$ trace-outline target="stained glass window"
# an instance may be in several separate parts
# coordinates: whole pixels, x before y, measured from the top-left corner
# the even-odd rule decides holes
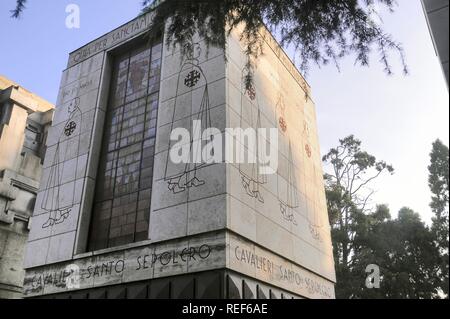
[[[162,47],[159,40],[153,46],[144,46],[115,58],[112,76],[112,83],[105,124],[103,143],[98,172],[90,232],[89,247],[90,251],[113,247],[148,239],[149,220],[156,132]]]

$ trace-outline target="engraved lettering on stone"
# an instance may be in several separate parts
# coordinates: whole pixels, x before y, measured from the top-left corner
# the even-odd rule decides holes
[[[82,261],[82,266],[78,265],[77,262],[66,265],[60,265],[58,269],[47,270],[45,267],[41,270],[36,271],[33,275],[25,279],[25,291],[27,295],[31,295],[38,294],[48,287],[58,288],[62,290],[73,290],[82,289],[88,280],[102,278],[106,278],[113,282],[115,277],[122,277],[123,273],[128,270],[135,272],[142,272],[148,274],[148,279],[152,278],[153,270],[160,267],[164,268],[179,264],[186,264],[189,262],[203,262],[209,259],[213,252],[213,247],[208,244],[204,244],[200,246],[181,247],[157,253],[146,254],[142,253],[131,259],[116,258],[112,257],[108,261],[106,256],[104,261],[99,262],[94,258]],[[74,275],[73,269],[76,269],[76,274],[77,285],[71,285],[71,279]],[[226,248],[223,245],[222,249]]]
[[[334,298],[334,295],[332,285],[327,285],[320,282],[305,272],[292,270],[284,265],[275,262],[269,258],[258,255],[252,251],[238,246],[236,246],[234,250],[234,258],[241,263],[249,265],[255,269],[268,275],[273,281],[287,283],[297,287],[296,290],[305,290],[312,295],[319,295],[324,298]]]

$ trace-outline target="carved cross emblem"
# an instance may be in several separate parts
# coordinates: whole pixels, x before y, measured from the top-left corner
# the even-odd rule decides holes
[[[184,83],[185,83],[186,86],[191,88],[193,87],[199,82],[200,78],[200,73],[196,70],[194,70],[190,72],[185,79]]]
[[[247,94],[252,101],[254,101],[256,98],[256,92],[254,87],[252,86],[248,89],[247,90]]]
[[[77,127],[76,123],[74,121],[70,121],[65,127],[64,130],[64,134],[69,137],[70,136],[73,134]]]
[[[279,120],[279,124],[282,131],[284,134],[287,130],[287,124],[286,120],[282,117],[280,117]]]

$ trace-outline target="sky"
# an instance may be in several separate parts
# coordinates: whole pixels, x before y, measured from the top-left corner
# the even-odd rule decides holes
[[[438,138],[448,145],[449,141],[449,100],[448,89],[432,44],[421,5],[419,0],[398,0],[399,5],[394,14],[382,14],[386,30],[397,40],[401,42],[405,50],[410,74],[404,77],[397,57],[393,55],[391,61],[394,66],[395,75],[387,76],[378,62],[379,57],[374,53],[369,67],[355,66],[352,56],[343,60],[339,71],[333,66],[320,67],[311,66],[306,79],[312,87],[317,114],[322,154],[337,145],[339,139],[353,134],[363,142],[363,149],[394,166],[396,175],[381,177],[372,187],[377,191],[373,199],[374,204],[388,204],[394,217],[400,208],[407,206],[420,213],[426,222],[430,222],[432,215],[429,206],[431,195],[427,184],[429,159],[432,142]],[[0,51],[0,73],[47,100],[55,104],[62,72],[66,66],[69,53],[135,17],[141,7],[142,0],[28,0],[27,9],[20,20],[11,19],[9,10],[14,8],[15,0],[0,0],[0,32],[3,36]],[[80,6],[81,24],[79,29],[69,29],[65,27],[66,6],[70,4],[76,4]]]

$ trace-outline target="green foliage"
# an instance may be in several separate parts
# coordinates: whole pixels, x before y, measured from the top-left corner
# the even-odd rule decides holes
[[[25,3],[26,5],[27,0],[17,0],[15,9],[11,10],[12,17],[14,18],[18,18],[22,12],[25,8]]]
[[[441,258],[439,263],[440,267],[440,273],[442,278],[441,287],[442,291],[448,296],[449,292],[449,256],[448,252],[449,248],[449,149],[439,140],[433,143],[433,149],[430,155],[431,163],[428,169],[429,171],[429,184],[432,195],[432,201],[430,206],[434,214],[432,229],[436,239],[436,244],[440,251]]]
[[[368,186],[384,172],[392,174],[394,170],[391,166],[362,150],[360,141],[353,136],[340,140],[339,146],[330,150],[323,158],[324,162],[330,166],[330,173],[325,175],[327,199],[330,219],[337,277],[336,294],[338,298],[431,298],[437,296],[439,285],[439,252],[434,242],[434,235],[421,220],[418,214],[407,208],[403,208],[399,213],[397,219],[392,220],[388,206],[382,205],[371,208],[370,199],[373,192]],[[381,272],[381,284],[379,289],[368,289],[365,284],[367,265],[379,265]]]
[[[332,236],[336,269],[338,281],[336,288],[336,294],[338,298],[354,298],[355,287],[365,283],[352,275],[355,265],[359,265],[358,259],[360,252],[364,253],[364,245],[369,240],[367,235],[369,221],[365,213],[370,210],[370,199],[374,192],[368,186],[384,172],[394,173],[393,167],[382,161],[377,161],[375,157],[362,150],[360,141],[353,136],[349,136],[339,141],[339,145],[328,152],[323,158],[324,163],[330,165],[329,173],[324,176],[326,188],[327,202],[332,230]],[[381,206],[375,217],[382,218],[389,215]]]
[[[403,66],[403,71],[407,73],[403,49],[400,44],[392,39],[375,20],[377,13],[374,9],[376,5],[381,5],[393,11],[395,6],[394,0],[262,0],[230,0],[216,1],[194,0],[189,1],[169,0],[161,1],[156,7],[153,0],[144,0],[144,12],[155,11],[155,17],[152,29],[155,33],[167,22],[167,44],[185,47],[197,33],[205,40],[206,44],[225,48],[227,35],[238,26],[244,26],[241,38],[246,45],[248,80],[250,82],[255,59],[262,53],[262,40],[258,33],[265,26],[280,35],[281,45],[294,47],[301,62],[300,66],[305,72],[311,62],[322,65],[332,62],[339,68],[339,60],[350,54],[355,54],[356,63],[365,66],[369,65],[369,55],[374,48],[378,51],[379,59],[387,73],[391,74],[392,70],[389,60],[389,51],[398,53]]]
[[[382,268],[382,273],[383,277],[380,290],[369,292],[376,294],[378,298],[415,299],[430,299],[437,295],[439,286],[438,284],[439,280],[437,263],[439,256],[438,252],[434,244],[434,238],[432,232],[426,226],[417,213],[408,208],[403,208],[400,211],[396,220],[391,221],[381,224],[379,228],[373,230],[373,234],[372,249],[377,260],[376,260]]]
[[[332,225],[340,224],[343,217],[346,219],[351,219],[351,214],[355,214],[359,211],[364,213],[374,192],[369,188],[370,184],[385,172],[392,174],[395,172],[392,166],[383,161],[379,161],[374,157],[361,149],[361,142],[352,135],[339,141],[340,145],[330,150],[323,158],[323,163],[331,165],[331,173],[325,175],[328,197],[330,199],[329,206],[330,219]]]
[[[212,1],[208,0],[143,0],[143,13],[154,11],[155,15],[154,22],[149,30],[150,36],[156,36],[167,22],[166,37],[168,45],[179,45],[182,49],[182,53],[186,54],[193,47],[186,44],[192,43],[192,37],[197,34],[204,39],[208,47],[212,45],[225,49],[227,37],[231,31],[239,26],[244,26],[241,37],[246,47],[245,52],[248,58],[246,80],[247,87],[251,85],[256,58],[263,53],[260,30],[267,26],[269,30],[278,33],[283,47],[293,47],[300,61],[299,67],[306,72],[311,61],[319,66],[334,63],[339,69],[339,60],[351,54],[355,55],[355,63],[368,67],[370,53],[375,49],[378,53],[380,61],[386,73],[391,74],[392,68],[389,62],[391,52],[398,54],[405,74],[408,73],[402,46],[383,30],[376,7],[381,5],[393,13],[395,6],[395,0],[233,0]],[[16,0],[16,7],[12,12],[12,17],[18,18],[24,9],[27,0]]]

